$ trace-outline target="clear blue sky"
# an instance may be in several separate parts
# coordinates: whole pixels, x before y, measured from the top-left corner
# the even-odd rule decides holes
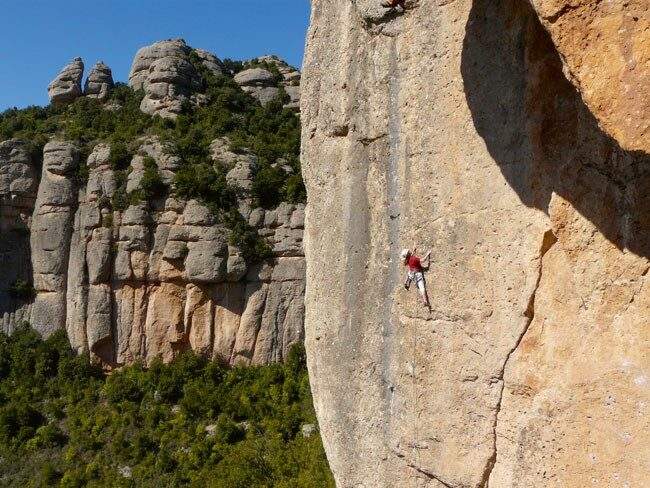
[[[206,49],[221,58],[246,59],[266,54],[277,54],[296,67],[301,65],[310,8],[308,0],[107,0],[94,2],[90,0],[0,0],[2,12],[0,24],[0,109],[48,104],[47,85],[67,62],[77,56],[83,57],[87,72],[96,61],[102,60],[112,68],[114,80],[126,82],[132,59],[138,48],[159,40],[178,37],[184,38],[191,47]]]

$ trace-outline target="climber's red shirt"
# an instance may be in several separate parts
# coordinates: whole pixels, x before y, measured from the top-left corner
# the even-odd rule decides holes
[[[422,272],[421,260],[417,256],[411,255],[407,260],[406,264],[411,272]]]

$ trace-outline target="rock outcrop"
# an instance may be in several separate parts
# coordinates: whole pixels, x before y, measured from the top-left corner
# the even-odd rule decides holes
[[[98,144],[87,159],[88,179],[84,186],[76,183],[77,149],[68,142],[49,142],[45,147],[40,185],[26,144],[13,140],[0,144],[0,173],[1,221],[3,236],[0,258],[9,265],[0,275],[0,306],[3,330],[10,332],[24,319],[45,335],[64,327],[75,350],[89,351],[94,359],[108,367],[161,358],[167,362],[186,348],[234,364],[264,364],[283,360],[292,345],[303,340],[305,266],[302,239],[305,206],[284,203],[272,210],[251,207],[251,199],[241,199],[239,212],[273,246],[273,261],[249,267],[238,249],[228,243],[229,232],[200,202],[179,200],[171,196],[130,206],[123,211],[112,211],[110,202],[118,188],[118,176],[109,163],[110,145]],[[153,158],[163,182],[170,183],[181,162],[157,138],[141,139],[138,152],[133,158],[126,185],[128,191],[138,190],[144,172],[144,157]],[[228,181],[250,190],[254,155],[232,153],[225,139],[216,139],[211,146],[214,162],[228,168]],[[34,300],[14,298],[9,291],[18,279],[34,284]]]
[[[107,65],[100,61],[95,64],[91,70],[85,83],[84,91],[84,95],[88,97],[103,100],[107,98],[114,84],[111,70]]]
[[[204,67],[205,66],[214,76],[224,74],[224,70],[223,63],[213,54],[207,51],[200,49],[194,49],[195,54],[201,61]]]
[[[158,42],[140,49],[135,56],[129,76],[129,86],[136,90],[143,89],[146,94],[140,106],[143,112],[167,118],[175,118],[181,111],[185,102],[200,105],[205,102],[205,97],[201,92],[204,82],[196,64],[197,60],[214,75],[224,74],[223,63],[216,56],[204,50],[191,48],[181,38]],[[277,97],[282,87],[290,98],[285,106],[298,111],[300,96],[300,72],[293,68],[276,56],[265,56],[249,61],[251,67],[236,74],[234,78],[241,88],[259,101],[264,105]],[[278,76],[261,66],[266,66],[277,70]]]
[[[84,70],[84,64],[81,58],[76,58],[66,65],[48,87],[48,93],[51,104],[65,104],[70,103],[82,95],[81,83]]]
[[[523,0],[407,1],[407,11],[382,9],[376,0],[348,2],[314,1],[302,82],[303,168],[309,196],[305,237],[307,259],[306,340],[311,383],[323,441],[339,487],[523,487],[646,486],[648,482],[648,354],[650,303],[650,224],[650,163],[645,136],[650,113],[647,109],[647,12],[637,2],[533,1],[542,18]],[[414,245],[432,252],[432,266],[427,276],[432,312],[423,309],[413,291],[404,291],[399,249]]]
[[[65,326],[66,307],[67,268],[77,195],[74,179],[74,171],[78,164],[78,150],[71,143],[54,141],[47,144],[43,151],[43,168],[34,210],[30,234],[31,256],[31,265],[36,296],[32,305],[29,323],[46,336]]]
[[[234,78],[243,90],[258,100],[264,106],[279,95],[280,89],[284,89],[290,100],[285,104],[285,108],[289,108],[293,110],[299,110],[300,100],[300,72],[275,55],[268,55],[253,59],[250,63],[254,66],[236,74]],[[275,69],[278,76],[271,72],[270,69]]]
[[[143,89],[146,94],[141,104],[142,111],[149,114],[155,114],[168,118],[173,118],[181,112],[183,104],[189,102],[193,92],[198,91],[201,86],[201,77],[189,59],[191,48],[181,39],[175,39],[158,42],[140,49],[137,53],[133,62],[129,76],[129,86],[136,90]]]
[[[268,70],[258,67],[243,70],[235,75],[234,79],[246,93],[248,93],[259,101],[263,106],[278,96],[279,90],[275,76]]]

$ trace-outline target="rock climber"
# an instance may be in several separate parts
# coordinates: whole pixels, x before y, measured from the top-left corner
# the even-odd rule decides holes
[[[431,307],[426,288],[426,284],[423,273],[430,268],[430,262],[431,250],[423,258],[419,258],[416,254],[418,248],[414,248],[413,251],[407,249],[403,249],[400,254],[401,261],[408,267],[407,279],[403,286],[408,290],[410,286],[411,282],[415,281],[417,287],[423,304],[431,311]],[[426,265],[422,264],[426,261]]]
[[[385,8],[396,9],[399,5],[403,10],[407,10],[405,4],[406,0],[384,0],[386,1],[382,2],[382,6]]]

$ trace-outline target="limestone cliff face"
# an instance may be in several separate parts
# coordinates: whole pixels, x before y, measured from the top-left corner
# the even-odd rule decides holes
[[[383,9],[377,0],[316,0],[313,5],[302,83],[303,167],[309,198],[305,238],[307,258],[306,341],[314,399],[327,453],[339,487],[521,487],[648,486],[650,443],[648,435],[650,284],[648,276],[650,249],[650,164],[647,135],[647,10],[632,2],[552,2],[513,0],[406,1],[407,11]],[[423,251],[432,250],[432,266],[426,277],[433,310],[429,314],[402,285],[404,270],[397,257],[400,249],[415,244]],[[597,49],[605,45],[617,52],[615,63]],[[568,32],[585,33],[579,44]]]
[[[247,266],[238,249],[228,244],[228,230],[215,221],[210,211],[198,202],[168,197],[127,207],[125,211],[111,211],[108,204],[117,187],[116,176],[109,163],[110,146],[99,143],[88,158],[89,177],[85,185],[78,185],[75,175],[80,153],[72,143],[52,141],[45,146],[40,182],[26,145],[18,140],[0,143],[1,251],[2,262],[0,304],[3,331],[10,332],[24,320],[46,336],[65,326],[72,345],[81,352],[86,351],[109,368],[142,359],[147,362],[159,357],[168,362],[186,348],[234,364],[264,364],[283,360],[292,344],[303,340],[305,268],[302,246],[304,206],[284,203],[272,211],[251,207],[251,200],[241,200],[239,212],[272,244],[274,259],[265,265]],[[163,178],[170,181],[178,162],[156,138],[140,140],[139,154],[133,157],[127,188],[137,188],[142,177],[144,154],[154,159]],[[249,185],[253,156],[230,154],[224,140],[216,140],[212,146],[214,158],[232,167],[227,178],[242,187]],[[10,288],[19,280],[33,282],[35,296],[31,299],[13,297]]]

